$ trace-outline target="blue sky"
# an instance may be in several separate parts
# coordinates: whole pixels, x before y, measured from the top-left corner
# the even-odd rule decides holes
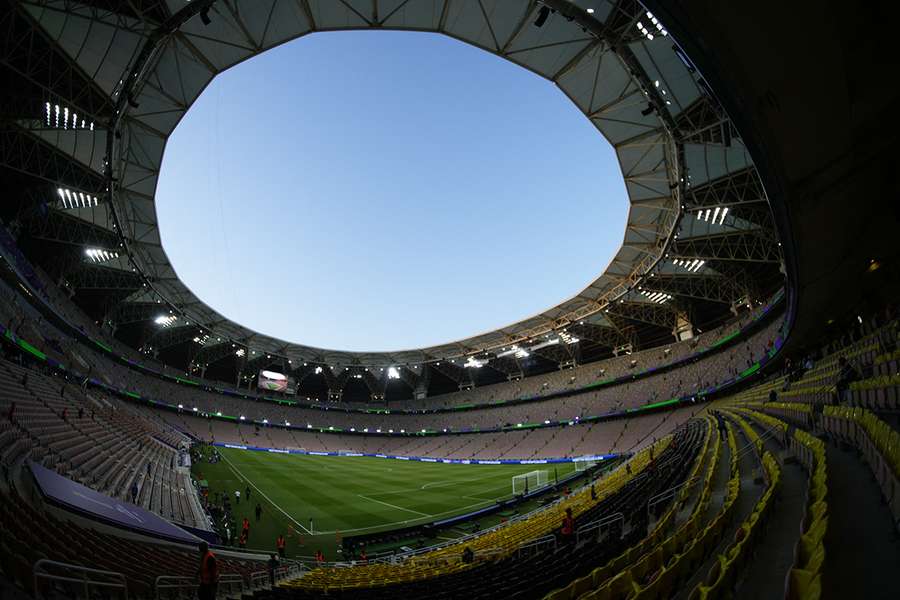
[[[610,145],[564,95],[548,81],[493,55],[439,35],[407,32],[341,32],[310,35],[274,49],[219,75],[199,98],[168,141],[157,193],[157,208],[164,248],[182,280],[204,301],[224,315],[252,329],[293,342],[342,350],[397,350],[444,343],[503,326],[542,311],[578,293],[604,269],[622,241],[628,205],[621,173]]]

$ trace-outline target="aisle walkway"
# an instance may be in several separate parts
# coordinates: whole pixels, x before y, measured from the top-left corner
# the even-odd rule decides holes
[[[898,573],[900,569],[900,542],[895,534],[890,512],[881,499],[880,491],[866,463],[852,450],[841,450],[835,444],[826,443],[828,469],[829,501],[830,517],[825,541],[826,549],[826,560],[823,572],[823,597],[827,600],[854,598],[870,600],[889,600],[898,598]]]
[[[798,462],[793,461],[789,464],[781,464],[782,474],[782,486],[768,524],[758,542],[750,562],[735,595],[735,600],[754,600],[762,598],[782,598],[784,593],[786,578],[793,564],[794,558],[793,553],[800,536],[801,523],[805,513],[806,492],[808,485],[808,475]],[[773,436],[765,439],[765,448],[776,456],[784,449]],[[765,430],[748,420],[756,431],[762,436]]]

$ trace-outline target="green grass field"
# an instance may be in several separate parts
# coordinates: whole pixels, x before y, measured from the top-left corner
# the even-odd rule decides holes
[[[554,477],[554,468],[560,479],[575,470],[572,462],[553,465],[462,465],[361,457],[343,457],[288,455],[234,449],[218,448],[224,460],[216,464],[201,462],[193,467],[195,477],[208,479],[211,498],[216,491],[228,493],[238,520],[245,515],[251,520],[250,549],[273,550],[278,533],[288,534],[291,526],[297,534],[288,538],[287,556],[310,556],[319,548],[333,558],[341,536],[375,532],[428,522],[472,511],[511,496],[511,477],[534,470],[547,470],[550,482]],[[263,518],[257,523],[253,514],[257,501],[263,508]],[[241,490],[241,505],[234,506],[234,490]],[[250,502],[245,500],[247,486],[251,488]],[[308,531],[313,519],[313,535]]]

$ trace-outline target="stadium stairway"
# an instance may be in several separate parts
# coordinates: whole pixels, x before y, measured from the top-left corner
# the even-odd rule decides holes
[[[809,483],[807,474],[799,462],[791,457],[779,461],[782,470],[783,484],[768,526],[762,533],[755,552],[734,597],[737,600],[751,600],[759,598],[777,598],[784,595],[786,581],[794,562],[794,551],[799,541],[802,523],[805,516]],[[769,431],[751,419],[751,425],[764,441],[765,448],[775,456],[787,457],[784,442],[771,435],[767,435]]]
[[[834,443],[827,443],[826,450],[828,458],[829,477],[832,482],[830,507],[832,516],[826,542],[829,552],[826,556],[822,586],[829,591],[829,597],[855,597],[876,600],[897,597],[897,570],[900,565],[900,547],[897,536],[892,533],[892,518],[889,510],[880,497],[878,486],[853,449],[842,449]]]
[[[800,427],[814,427],[823,433],[828,442],[825,446],[831,490],[830,495],[830,525],[825,537],[827,551],[823,572],[823,587],[830,597],[896,598],[896,570],[900,560],[900,525],[897,521],[900,487],[897,483],[900,447],[900,434],[886,425],[872,412],[860,408],[826,407],[820,420],[807,404],[775,403],[754,406],[758,410],[781,417]],[[881,451],[894,453],[894,458],[883,458]],[[871,443],[870,431],[879,444]]]
[[[756,453],[751,450],[752,446],[734,422],[729,420],[725,422],[729,439],[727,456],[731,467],[731,478],[729,482],[734,489],[732,496],[726,495],[718,502],[711,505],[708,514],[698,523],[698,527],[709,528],[715,523],[719,516],[727,512],[728,518],[724,520],[719,531],[704,543],[703,551],[692,568],[685,569],[678,590],[673,597],[678,599],[687,598],[707,580],[707,574],[719,565],[719,557],[727,548],[744,521],[749,517],[762,494],[761,485],[755,481],[755,473],[759,473],[761,466],[760,459]]]

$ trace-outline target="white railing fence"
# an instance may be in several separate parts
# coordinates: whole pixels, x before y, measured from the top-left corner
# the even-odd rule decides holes
[[[156,600],[193,600],[196,596],[196,590],[200,586],[196,577],[180,576],[158,576],[155,581],[154,587]],[[222,574],[219,579],[217,590],[217,597],[222,598],[235,594],[242,594],[245,589],[245,584],[242,576],[238,574]]]
[[[75,599],[83,598],[87,600],[97,595],[112,599],[116,598],[129,599],[126,578],[122,573],[89,568],[45,559],[41,559],[35,563],[33,568],[35,596],[38,600],[45,598],[51,598],[64,597]]]

